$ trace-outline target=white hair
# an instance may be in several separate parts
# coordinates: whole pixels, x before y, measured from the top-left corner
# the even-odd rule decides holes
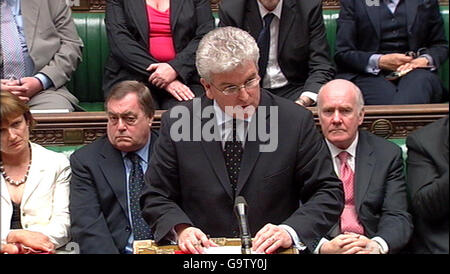
[[[196,65],[199,75],[207,81],[211,80],[211,74],[226,72],[231,71],[246,61],[251,61],[258,65],[259,55],[259,49],[255,40],[248,32],[234,27],[220,27],[211,31],[203,37],[199,44],[196,54]]]

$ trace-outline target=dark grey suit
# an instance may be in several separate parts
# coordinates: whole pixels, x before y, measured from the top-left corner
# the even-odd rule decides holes
[[[390,253],[397,253],[407,244],[411,236],[413,228],[411,215],[407,212],[407,198],[406,185],[404,174],[402,151],[398,146],[384,139],[366,131],[360,130],[356,152],[355,167],[355,205],[358,218],[365,230],[366,235],[370,238],[378,236],[384,239],[388,245]]]
[[[415,228],[413,237],[411,243],[411,251],[415,253],[449,253],[449,139],[449,118],[448,116],[414,132],[409,135],[406,142],[408,149],[407,167],[408,189],[411,201],[411,210],[413,214]]]
[[[242,195],[247,199],[249,224],[252,237],[267,223],[288,225],[293,228],[310,251],[314,250],[320,240],[338,219],[343,205],[343,192],[341,183],[334,173],[327,147],[315,127],[311,112],[285,99],[275,96],[262,89],[260,107],[276,106],[278,110],[278,146],[274,152],[260,152],[259,144],[266,144],[260,140],[246,141],[235,196]],[[172,141],[170,133],[171,126],[178,120],[170,117],[171,110],[163,115],[159,138],[146,176],[146,189],[141,198],[144,219],[152,226],[156,241],[161,241],[174,226],[181,223],[194,225],[212,237],[239,237],[238,222],[233,212],[234,198],[232,188],[230,184],[220,141]],[[205,125],[210,119],[193,112],[193,103],[189,101],[186,105],[190,111],[191,133],[200,129],[191,125]],[[201,109],[211,105],[212,101],[202,96]],[[266,127],[270,128],[270,111],[264,116]],[[254,116],[249,127],[257,127],[258,116]]]
[[[131,232],[131,227],[129,220],[127,201],[126,176],[125,169],[121,152],[113,147],[105,135],[91,144],[87,145],[73,153],[70,158],[72,173],[70,188],[71,231],[73,241],[79,244],[81,253],[123,253]],[[148,158],[150,158],[153,146],[158,136],[152,132]]]

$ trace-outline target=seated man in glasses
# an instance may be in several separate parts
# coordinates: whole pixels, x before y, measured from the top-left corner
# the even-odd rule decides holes
[[[439,9],[438,0],[387,0],[371,1],[341,0],[341,7],[337,27],[335,60],[338,68],[337,78],[347,79],[355,83],[362,91],[366,105],[391,104],[414,104],[437,103],[444,101],[449,94],[444,89],[436,72],[440,65],[444,63],[448,56],[448,42],[445,37],[443,21]]]
[[[342,184],[333,172],[333,165],[325,143],[316,129],[311,112],[286,99],[277,96],[260,88],[258,70],[259,51],[255,40],[249,33],[234,27],[216,28],[202,38],[196,56],[196,65],[206,92],[204,96],[174,107],[162,116],[160,133],[146,176],[146,184],[140,201],[144,219],[150,224],[156,241],[169,240],[176,242],[183,252],[200,253],[207,247],[214,245],[206,236],[236,238],[240,237],[238,220],[232,210],[236,197],[243,196],[248,203],[248,224],[250,236],[255,238],[252,251],[271,253],[281,247],[286,248],[294,247],[312,252],[319,242],[337,220],[343,207],[343,195]]]

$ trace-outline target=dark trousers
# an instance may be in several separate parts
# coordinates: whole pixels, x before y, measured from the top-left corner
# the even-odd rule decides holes
[[[353,79],[353,81],[362,91],[366,105],[389,105],[412,104],[418,104],[439,103],[444,101],[444,93],[442,84],[437,74],[428,70],[422,69],[417,69],[410,72],[406,75],[394,81],[386,80],[382,75],[360,75]]]

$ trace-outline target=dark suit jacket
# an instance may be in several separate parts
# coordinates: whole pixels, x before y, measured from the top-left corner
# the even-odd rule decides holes
[[[150,72],[145,70],[151,63],[160,63],[150,55],[148,41],[149,37],[148,20],[145,0],[108,0],[106,4],[105,22],[110,50],[109,58],[105,66],[104,85],[103,89],[106,96],[115,83],[125,80],[136,80],[147,83]],[[209,0],[170,0],[171,8],[170,21],[176,55],[174,59],[168,62],[179,74],[179,80],[186,84],[198,83],[199,79],[195,66],[195,54],[199,42],[204,35],[214,28],[214,19],[212,15]]]
[[[337,221],[343,207],[343,195],[342,184],[335,174],[327,148],[323,140],[316,130],[311,112],[285,99],[273,95],[262,89],[260,107],[278,106],[278,133],[278,146],[274,152],[260,152],[260,144],[268,144],[259,140],[246,142],[235,196],[243,195],[248,203],[248,220],[252,237],[267,223],[290,225],[297,233],[301,240],[310,250],[314,250],[321,238],[331,227]],[[174,226],[181,223],[194,225],[212,237],[239,237],[238,223],[233,211],[234,199],[225,164],[221,141],[172,141],[169,130],[178,120],[170,117],[170,111],[162,116],[162,127],[146,177],[146,188],[141,198],[141,205],[144,217],[151,226],[157,241],[161,241]],[[189,119],[194,128],[190,132],[199,132],[201,126],[210,121],[210,118],[201,118],[200,111],[193,113],[193,102],[186,103],[191,115]],[[201,110],[212,105],[212,101],[203,96],[201,103]],[[270,111],[262,119],[263,125],[270,129]],[[249,130],[257,125],[258,116],[252,118]]]
[[[411,201],[411,208],[413,215],[415,228],[413,237],[411,243],[412,251],[416,253],[449,253],[449,139],[449,116],[439,120],[414,132],[409,135],[406,142],[408,150],[407,166],[408,190]]]
[[[113,147],[105,135],[91,144],[87,145],[73,153],[70,158],[72,173],[70,188],[70,201],[71,223],[72,240],[80,245],[80,253],[123,253],[131,232],[128,213],[125,169],[121,152]],[[153,150],[152,148],[158,136],[152,132],[148,158]]]
[[[278,51],[278,62],[283,73],[289,82],[303,86],[303,90],[317,93],[321,86],[332,79],[334,76],[335,70],[330,60],[328,43],[326,39],[325,27],[323,22],[322,5],[320,0],[310,0],[306,1],[296,0],[284,0],[283,3],[280,25]],[[256,0],[234,0],[232,1],[221,1],[219,13],[220,21],[219,26],[231,26],[238,27],[247,31],[257,40],[259,34],[262,28],[263,24]]]
[[[341,0],[341,5],[337,28],[336,41],[336,48],[335,59],[339,72],[343,78],[351,80],[358,74],[364,74],[371,54],[379,53],[381,35],[380,10],[385,7],[382,5],[367,5],[366,1],[356,0]],[[420,48],[427,48],[420,53],[429,55],[433,58],[435,67],[439,67],[447,58],[448,54],[448,43],[445,37],[443,20],[440,14],[438,0],[406,0],[405,3],[407,11],[407,25],[409,46],[409,50],[417,52]]]
[[[389,249],[389,253],[396,253],[406,246],[409,241],[413,230],[412,219],[408,211],[406,184],[404,174],[402,151],[398,146],[367,131],[360,130],[356,152],[355,167],[355,205],[358,218],[365,230],[366,235],[370,238],[378,236],[384,239],[388,245]]]

